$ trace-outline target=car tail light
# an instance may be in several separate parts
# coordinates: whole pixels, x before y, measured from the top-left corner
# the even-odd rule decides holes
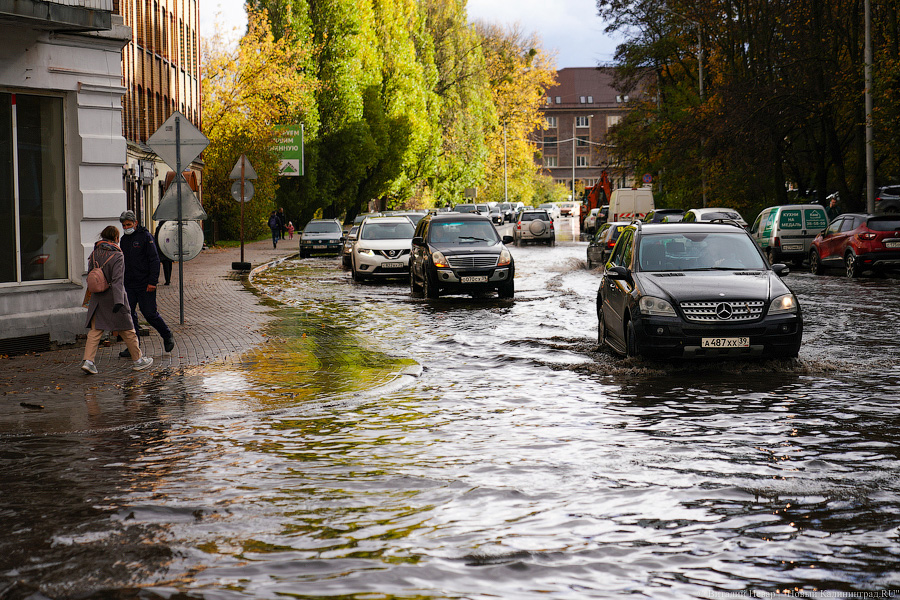
[[[608,248],[612,248],[615,246],[615,242],[616,241],[612,240],[608,242],[607,245]]]
[[[870,232],[864,232],[866,233],[862,233],[858,234],[858,237],[863,240],[869,241],[874,240],[877,238],[877,234]]]
[[[781,242],[780,238],[776,236],[774,240],[774,246],[778,248],[782,247],[781,246]]]

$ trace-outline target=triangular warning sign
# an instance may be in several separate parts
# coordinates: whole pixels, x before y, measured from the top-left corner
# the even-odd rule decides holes
[[[243,163],[243,175],[244,179],[259,179],[254,169],[246,156],[242,154],[238,160],[229,176],[230,179],[241,179],[242,175],[242,161]]]
[[[157,221],[162,220],[178,220],[178,189],[181,188],[181,202],[182,208],[180,216],[181,220],[203,220],[207,218],[207,214],[200,203],[197,197],[181,175],[177,185],[170,185],[153,214],[152,219]]]

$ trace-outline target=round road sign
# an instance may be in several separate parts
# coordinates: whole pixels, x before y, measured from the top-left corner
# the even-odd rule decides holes
[[[247,202],[254,196],[254,188],[251,182],[245,179],[244,184],[244,195],[243,202]],[[236,181],[231,188],[231,193],[235,201],[241,202],[241,181]]]
[[[181,222],[184,252],[181,257],[185,262],[194,258],[202,251],[204,238],[203,231],[199,224],[195,221],[166,221],[161,227],[159,233],[159,246],[164,255],[174,261],[180,260],[178,226]]]

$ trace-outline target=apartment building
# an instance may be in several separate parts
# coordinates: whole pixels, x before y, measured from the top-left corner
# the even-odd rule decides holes
[[[614,87],[614,67],[580,67],[557,70],[557,84],[546,91],[544,108],[545,128],[536,133],[535,141],[541,153],[542,172],[571,191],[575,182],[576,193],[580,194],[583,189],[597,183],[605,169],[614,187],[630,187],[634,182],[633,167],[620,161],[613,148],[607,142],[607,132],[627,114],[629,102],[638,97],[635,93],[625,94]]]
[[[131,40],[131,32],[114,9],[113,0],[0,0],[0,151],[0,354],[45,349],[53,342],[70,343],[85,332],[84,281],[87,257],[104,226],[118,223],[118,216],[126,206],[126,195],[122,187],[122,167],[126,159],[126,143],[122,133],[122,95],[121,49]]]

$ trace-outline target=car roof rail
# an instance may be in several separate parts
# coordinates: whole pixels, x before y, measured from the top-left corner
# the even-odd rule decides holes
[[[642,227],[643,222],[639,219],[636,218],[631,221],[630,225],[635,225],[638,230],[640,231]]]
[[[723,218],[717,218],[715,219],[711,219],[708,223],[725,224],[735,226],[741,229],[745,228],[737,221],[733,219]]]

